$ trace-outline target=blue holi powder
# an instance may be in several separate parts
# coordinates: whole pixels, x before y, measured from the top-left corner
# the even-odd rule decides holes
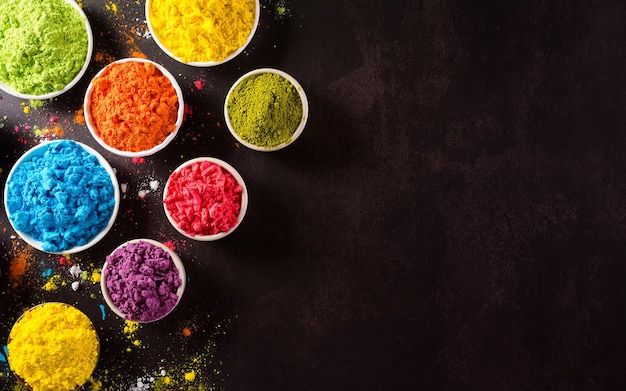
[[[76,246],[85,245],[102,231],[108,224],[115,207],[114,190],[111,178],[96,156],[90,153],[79,144],[70,140],[59,140],[42,147],[43,152],[23,161],[16,167],[7,184],[7,211],[10,219],[16,229],[32,236],[35,240],[43,242],[42,249],[48,252],[60,252]]]
[[[52,269],[50,268],[48,269],[43,272],[42,273],[42,277],[46,278],[51,276],[53,273]]]
[[[102,316],[102,320],[105,320],[106,316],[105,310],[105,306],[102,304],[99,305],[99,306],[101,310]]]
[[[6,368],[8,359],[8,350],[6,345],[4,345],[0,351],[0,368]]]

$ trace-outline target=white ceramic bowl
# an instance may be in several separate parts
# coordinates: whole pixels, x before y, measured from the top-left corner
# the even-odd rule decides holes
[[[294,77],[283,71],[271,68],[260,68],[249,72],[240,77],[231,87],[228,92],[224,104],[224,115],[226,124],[230,132],[238,142],[249,148],[257,151],[268,152],[280,150],[290,145],[302,134],[307,122],[309,114],[309,109],[308,100],[303,88]],[[230,116],[228,110],[228,103],[233,92],[240,83],[249,77],[265,73],[273,73],[281,76],[293,84],[299,94],[302,104],[302,118],[300,123],[294,132],[291,138],[288,142],[269,148],[256,145],[243,140],[235,130],[230,120]]]
[[[191,239],[199,241],[214,241],[223,238],[233,232],[241,223],[246,213],[248,205],[248,192],[244,180],[234,167],[222,160],[210,157],[198,157],[190,160],[182,164],[172,172],[166,183],[163,195],[164,201],[168,196],[170,191],[168,191],[173,172],[178,172],[178,171],[193,164],[205,161],[216,164],[227,170],[234,178],[242,188],[241,203],[237,224],[226,232],[221,232],[211,235],[197,235],[191,234],[180,228],[179,223],[172,217],[164,202],[164,208],[167,219],[178,232]]]
[[[26,317],[34,311],[40,310],[44,307],[55,306],[64,307],[73,312],[75,316],[83,317],[87,320],[95,334],[95,339],[97,354],[93,368],[90,368],[89,374],[85,373],[81,374],[85,381],[84,385],[94,372],[100,356],[100,340],[97,331],[92,322],[87,315],[77,308],[69,304],[61,302],[47,302],[33,306],[25,311],[15,322],[7,340],[7,346],[11,346],[11,334],[16,326],[19,326],[23,322],[27,321]],[[11,360],[9,355],[9,366],[15,377],[26,389],[31,390],[33,389],[31,385],[26,383],[26,380],[14,371],[14,367],[11,364]],[[73,362],[67,362],[66,365],[71,366]],[[34,361],[31,365],[37,365]],[[45,343],[47,341],[43,340],[41,342]],[[83,340],[82,343],[87,342]],[[65,391],[67,390],[58,390],[61,391]],[[68,389],[67,391],[72,391]]]
[[[159,144],[149,149],[137,152],[121,150],[113,147],[109,145],[98,136],[90,108],[92,95],[94,90],[93,82],[90,83],[86,92],[83,104],[84,113],[86,124],[93,138],[105,149],[119,156],[134,158],[135,157],[143,157],[151,155],[163,149],[174,140],[183,122],[184,116],[184,99],[182,91],[175,77],[163,66],[153,61],[140,58],[125,58],[111,63],[99,71],[93,78],[99,77],[108,68],[116,65],[131,62],[150,63],[154,65],[162,74],[168,78],[176,92],[178,99],[178,105],[177,119],[175,125],[175,130],[171,133]]]
[[[151,23],[149,10],[152,2],[152,0],[146,0],[145,9],[145,14],[148,27],[154,40],[162,51],[168,55],[168,56],[177,61],[190,66],[199,67],[210,67],[222,64],[234,58],[244,51],[254,36],[260,19],[260,4],[259,0],[255,0],[255,14],[254,23],[247,39],[243,45],[237,50],[222,60],[218,61],[211,61],[209,60],[201,62],[185,62],[178,56],[173,53],[163,44],[159,38],[159,34],[155,31]]]
[[[181,284],[178,288],[176,294],[178,298],[178,301],[170,311],[162,316],[148,321],[143,321],[130,318],[120,310],[118,306],[113,301],[108,292],[108,289],[106,285],[106,276],[108,265],[106,261],[102,269],[100,282],[101,286],[101,291],[106,302],[110,309],[120,318],[141,323],[151,323],[159,320],[170,314],[177,306],[181,299],[186,287],[186,272],[183,264],[179,256],[171,249],[162,243],[154,240],[142,238],[128,241],[119,246],[110,253],[112,254],[119,249],[131,244],[141,242],[145,242],[162,249],[169,254],[178,271],[181,282]]]
[[[45,94],[39,95],[21,93],[10,86],[0,82],[0,89],[11,95],[21,99],[32,100],[47,100],[58,96],[70,90],[74,85],[78,83],[85,73],[90,64],[90,61],[93,53],[94,45],[94,40],[92,28],[87,17],[81,7],[73,0],[65,0],[67,3],[78,11],[85,23],[88,39],[88,48],[84,64],[79,72],[63,89]]]
[[[71,254],[83,251],[91,247],[97,243],[109,232],[115,221],[120,205],[120,194],[119,185],[114,171],[106,159],[96,151],[87,145],[74,141],[78,145],[97,158],[100,164],[106,171],[109,175],[114,191],[115,205],[108,223],[106,227],[102,230],[86,244],[80,246],[76,246],[56,252],[48,252],[54,254]],[[7,204],[8,198],[8,185],[11,181],[13,174],[20,164],[37,156],[42,156],[50,145],[64,140],[55,140],[47,142],[43,142],[24,153],[16,162],[9,173],[5,184],[4,195],[4,206],[5,212],[9,215]],[[24,241],[38,250],[43,251],[43,242],[34,238],[29,234],[15,228],[10,218],[9,221],[16,232]]]

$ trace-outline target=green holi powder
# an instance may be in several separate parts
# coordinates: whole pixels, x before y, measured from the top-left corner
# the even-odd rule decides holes
[[[231,124],[235,131],[244,141],[262,148],[272,148],[291,141],[292,136],[301,122],[303,114],[302,102],[298,92],[292,83],[280,75],[268,72],[250,76],[235,87],[229,97],[227,104],[227,110]]]
[[[61,90],[75,78],[82,68],[86,60],[88,49],[88,35],[85,21],[76,9],[63,0],[1,0],[0,5],[0,64],[0,80],[20,93],[38,95],[42,95]]]

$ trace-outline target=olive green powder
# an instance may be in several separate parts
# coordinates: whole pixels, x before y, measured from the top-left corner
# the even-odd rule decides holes
[[[228,116],[234,131],[246,142],[262,148],[272,148],[291,141],[292,136],[302,121],[303,111],[301,98],[296,88],[291,82],[280,75],[268,72],[250,76],[237,85],[230,94],[227,104]]]
[[[22,94],[42,95],[61,90],[78,75],[85,63],[88,50],[88,34],[86,24],[80,12],[63,0],[1,0],[0,8],[0,81]]]

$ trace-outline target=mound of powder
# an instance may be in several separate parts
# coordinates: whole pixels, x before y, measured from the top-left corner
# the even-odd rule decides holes
[[[99,354],[99,340],[91,320],[82,312],[76,308],[67,304],[58,302],[49,302],[31,308],[17,321],[11,330],[7,347],[9,364],[13,372],[18,376],[33,390],[74,390],[86,383],[97,365]]]
[[[61,90],[78,75],[85,63],[89,47],[87,26],[81,14],[64,0],[3,0],[0,4],[0,62],[0,80],[20,93],[42,95]]]
[[[164,202],[166,209],[179,228],[190,235],[211,235],[228,231],[237,225],[241,204],[243,188],[236,180],[231,173],[221,166],[210,161],[197,161],[172,173],[167,184]]]
[[[61,252],[76,246],[85,245],[102,231],[108,224],[115,208],[114,188],[111,178],[96,156],[87,151],[79,144],[70,140],[61,140],[48,143],[44,148],[44,153],[23,161],[16,166],[7,183],[7,208],[8,216],[16,229],[31,236],[36,240],[42,242],[42,250],[50,252]]]
[[[111,299],[128,320],[148,322],[162,317],[169,313],[178,302],[177,290],[182,284],[178,270],[169,253],[161,248],[150,243],[141,241],[130,243],[119,248],[106,258],[107,265],[103,272],[108,293]]]

